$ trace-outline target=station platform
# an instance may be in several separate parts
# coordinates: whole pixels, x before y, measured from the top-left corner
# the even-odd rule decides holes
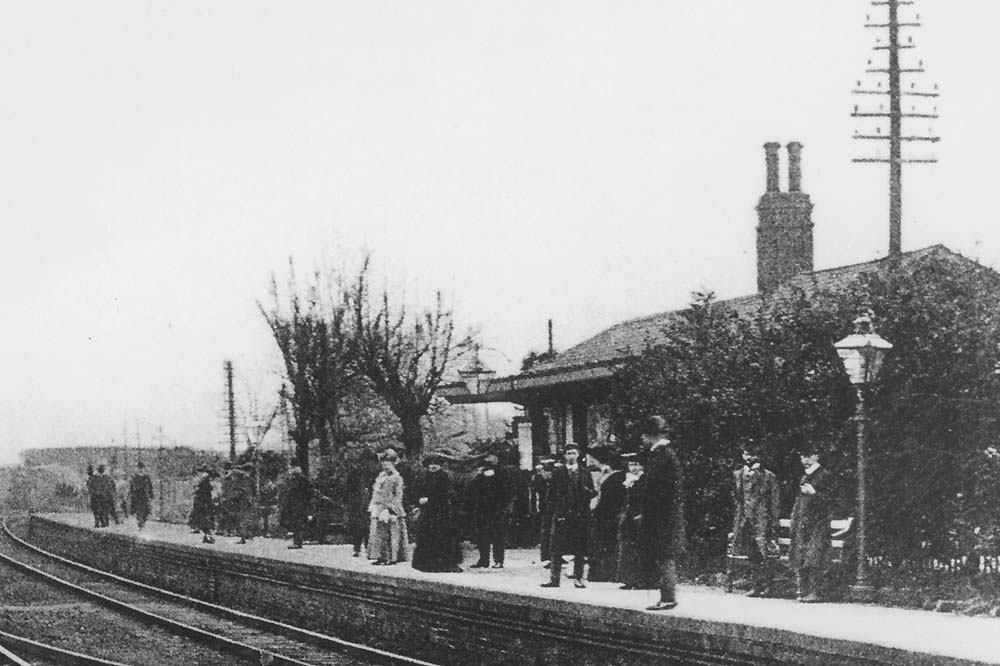
[[[576,589],[568,579],[561,588],[541,588],[549,573],[538,560],[537,550],[508,549],[504,569],[467,569],[477,556],[467,543],[465,562],[462,573],[427,573],[414,570],[408,562],[389,566],[374,566],[364,557],[352,557],[351,545],[306,545],[302,550],[288,550],[289,541],[260,537],[239,545],[236,538],[218,536],[215,544],[206,544],[185,526],[150,522],[141,532],[132,520],[96,531],[89,514],[46,514],[44,520],[87,532],[127,537],[142,543],[182,546],[214,553],[330,569],[342,576],[377,577],[391,587],[429,589],[438,586],[460,596],[463,589],[479,597],[514,595],[518,598],[539,600],[545,608],[578,610],[588,617],[600,617],[602,612],[630,619],[629,625],[662,625],[702,631],[724,631],[751,641],[773,640],[775,636],[831,655],[830,663],[857,663],[860,654],[867,663],[1000,664],[1000,619],[977,617],[849,603],[800,604],[793,600],[751,598],[710,587],[680,585],[677,608],[662,613],[643,610],[658,599],[655,591],[622,591],[613,583],[587,583],[586,589]]]

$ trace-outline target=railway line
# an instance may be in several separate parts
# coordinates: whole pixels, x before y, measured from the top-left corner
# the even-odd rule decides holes
[[[114,611],[144,625],[152,625],[211,651],[224,654],[242,664],[270,664],[274,666],[364,666],[377,664],[389,666],[434,666],[426,662],[282,623],[185,596],[94,569],[39,549],[14,534],[4,520],[0,528],[0,563],[62,592]],[[0,644],[14,642],[0,634]],[[106,661],[91,663],[113,664]]]

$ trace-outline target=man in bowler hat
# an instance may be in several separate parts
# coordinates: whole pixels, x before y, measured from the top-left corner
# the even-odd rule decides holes
[[[683,553],[685,534],[681,465],[670,444],[664,419],[659,416],[652,416],[643,423],[641,438],[648,455],[646,470],[646,488],[641,504],[639,539],[641,555],[647,562],[647,568],[657,571],[659,576],[660,601],[646,609],[654,611],[670,610],[676,606],[676,586],[677,582],[676,559]]]

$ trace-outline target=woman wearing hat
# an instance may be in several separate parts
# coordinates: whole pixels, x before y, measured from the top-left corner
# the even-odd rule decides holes
[[[398,458],[394,449],[387,449],[380,457],[382,470],[374,481],[371,501],[368,508],[371,521],[368,548],[368,556],[377,565],[385,565],[394,564],[405,560],[408,537],[402,500],[404,487],[403,480],[395,467]]]
[[[423,462],[428,471],[422,484],[419,500],[419,515],[417,527],[417,542],[413,554],[412,565],[414,569],[430,572],[460,572],[461,554],[452,503],[452,491],[449,476],[442,468],[443,458],[436,455],[428,455]]]
[[[643,568],[644,561],[641,556],[639,538],[640,526],[639,521],[642,511],[642,503],[646,489],[646,480],[644,476],[644,456],[638,453],[629,453],[622,456],[627,464],[627,473],[622,483],[626,496],[618,527],[618,571],[623,589],[636,589],[653,588],[656,574]]]

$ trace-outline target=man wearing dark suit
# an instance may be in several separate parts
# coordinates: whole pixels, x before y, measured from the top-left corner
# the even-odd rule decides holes
[[[819,465],[819,455],[815,450],[799,456],[805,471],[800,481],[799,492],[791,516],[791,540],[790,565],[796,573],[797,585],[797,600],[808,603],[821,601],[818,593],[825,570],[830,541],[830,523],[832,512],[832,492],[833,476]]]
[[[734,493],[735,511],[732,539],[734,554],[747,557],[753,568],[753,587],[749,596],[762,597],[771,595],[773,557],[778,556],[777,541],[779,522],[779,489],[775,474],[762,466],[758,454],[746,447],[742,450],[743,466],[734,472]]]
[[[490,566],[490,552],[492,546],[493,568],[504,568],[506,534],[510,511],[511,498],[511,489],[506,469],[500,465],[497,456],[490,454],[486,458],[478,475],[470,482],[468,490],[471,512],[476,522],[476,543],[480,558],[469,568],[486,568]]]
[[[657,571],[659,576],[660,601],[646,609],[656,611],[669,610],[677,606],[676,587],[677,581],[676,560],[684,551],[685,531],[683,503],[682,472],[679,460],[671,447],[664,419],[653,415],[644,425],[641,435],[644,446],[649,453],[646,468],[646,489],[641,505],[639,541],[640,545],[640,556],[646,563],[644,569]]]
[[[564,554],[574,555],[573,574],[575,588],[584,588],[584,568],[590,524],[590,501],[596,494],[591,474],[579,461],[580,451],[576,444],[570,443],[564,450],[565,465],[553,471],[549,491],[549,504],[552,528],[550,550],[550,581],[541,587],[559,587]]]

